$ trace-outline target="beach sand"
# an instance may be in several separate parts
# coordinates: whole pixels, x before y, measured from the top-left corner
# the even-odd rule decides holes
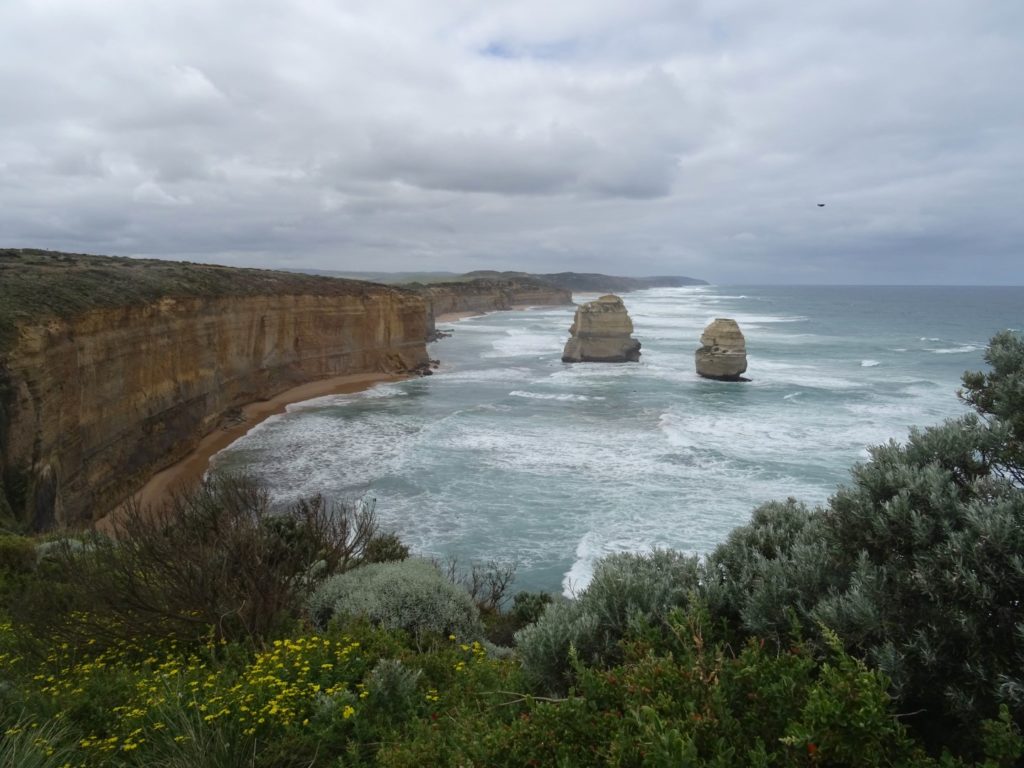
[[[492,313],[490,312],[472,311],[458,312],[446,313],[439,315],[435,318],[435,324],[448,322],[451,323],[472,317],[477,317]],[[492,310],[492,312],[515,310],[520,311],[537,308],[537,305],[529,304],[514,304],[507,310]]]
[[[409,377],[404,375],[377,373],[367,373],[341,376],[307,383],[281,393],[267,400],[250,403],[241,409],[241,419],[207,434],[188,456],[153,476],[133,498],[144,508],[162,505],[174,494],[199,482],[208,468],[211,458],[271,415],[283,413],[288,405],[331,394],[349,394],[364,390],[378,383],[402,380]],[[99,530],[109,530],[119,510],[115,510],[95,524]]]
[[[456,322],[466,318],[480,316],[486,313],[481,312],[453,312],[439,315],[435,318],[435,326],[437,323]]]

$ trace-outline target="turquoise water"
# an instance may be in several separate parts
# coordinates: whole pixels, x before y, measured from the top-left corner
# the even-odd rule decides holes
[[[299,404],[260,425],[215,458],[215,467],[249,471],[267,482],[280,502],[316,492],[343,499],[374,498],[380,520],[419,553],[518,562],[517,588],[571,592],[587,583],[596,559],[607,553],[663,546],[699,553],[712,549],[761,502],[793,496],[813,504],[825,501],[870,444],[905,438],[910,425],[930,425],[965,411],[954,395],[963,370],[983,368],[983,345],[1000,328],[1024,329],[1024,288],[868,287],[703,287],[650,290],[623,295],[644,349],[637,364],[562,364],[559,357],[572,319],[572,307],[501,312],[448,324],[455,334],[430,346],[443,365],[433,377],[379,386],[357,395],[331,396]],[[706,382],[694,375],[693,356],[702,328],[714,317],[735,317],[747,337],[750,383]],[[578,293],[577,303],[597,297]]]

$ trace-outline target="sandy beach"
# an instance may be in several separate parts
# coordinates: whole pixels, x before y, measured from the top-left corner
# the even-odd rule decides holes
[[[133,498],[144,507],[159,505],[168,500],[172,494],[199,481],[207,470],[211,458],[269,416],[284,412],[288,405],[331,394],[348,394],[364,390],[378,383],[402,380],[408,376],[393,374],[367,373],[335,377],[304,384],[281,393],[267,400],[250,403],[241,409],[241,419],[216,430],[205,436],[190,454],[178,462],[153,476]],[[105,528],[116,511],[97,522],[97,528]]]
[[[439,315],[435,318],[435,323],[456,322],[467,318],[483,316],[492,312],[505,311],[521,311],[534,308],[538,305],[530,304],[514,304],[507,310],[493,310],[490,312],[480,312],[474,311],[446,313]]]
[[[435,326],[437,323],[456,322],[466,318],[480,316],[486,313],[481,312],[453,312],[439,315],[435,318]]]

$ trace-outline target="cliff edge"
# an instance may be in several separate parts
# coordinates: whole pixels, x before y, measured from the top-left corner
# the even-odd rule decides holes
[[[543,281],[527,277],[509,278],[485,278],[424,284],[412,283],[404,286],[420,295],[427,304],[431,327],[436,319],[444,314],[466,312],[482,313],[500,310],[506,310],[525,305],[572,305],[572,293],[567,289],[556,287]]]
[[[237,408],[307,382],[354,373],[408,371],[428,362],[425,344],[429,321],[424,300],[411,291],[368,283],[289,273],[171,262],[9,249],[0,251],[0,513],[34,529],[89,524],[135,492],[151,475],[181,458]]]

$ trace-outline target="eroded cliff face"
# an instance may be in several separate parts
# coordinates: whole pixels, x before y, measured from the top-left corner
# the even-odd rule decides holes
[[[572,303],[572,292],[536,280],[524,279],[500,280],[478,279],[473,281],[441,283],[419,286],[414,289],[427,301],[431,322],[443,314],[469,312],[487,312],[511,309],[518,305],[566,305]]]
[[[0,467],[7,477],[8,497],[15,482],[24,508],[15,512],[38,530],[60,525],[81,525],[96,520],[137,490],[152,474],[182,458],[233,409],[309,381],[353,373],[406,371],[427,362],[425,343],[430,318],[423,298],[407,291],[375,286],[344,295],[281,295],[169,298],[143,305],[92,309],[75,317],[19,324],[16,340],[3,362],[5,411],[0,428]]]

